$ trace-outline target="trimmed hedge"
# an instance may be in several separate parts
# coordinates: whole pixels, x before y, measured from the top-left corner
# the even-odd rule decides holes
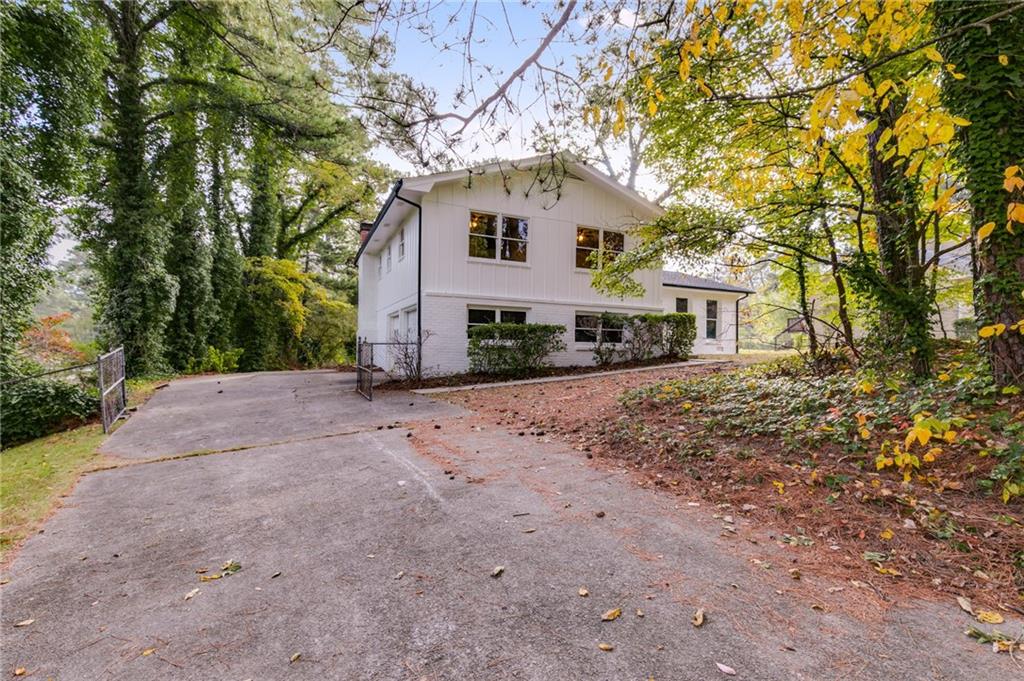
[[[82,425],[98,415],[100,403],[96,392],[79,384],[57,380],[30,379],[3,388],[0,397],[0,448],[6,448],[74,426]]]
[[[548,365],[547,359],[551,353],[565,350],[564,335],[567,329],[561,325],[527,323],[523,324],[493,323],[476,326],[470,329],[468,352],[470,370],[474,372],[513,376],[525,376]]]
[[[669,313],[663,315],[663,351],[664,355],[684,360],[688,359],[692,352],[696,337],[696,316],[691,313]]]

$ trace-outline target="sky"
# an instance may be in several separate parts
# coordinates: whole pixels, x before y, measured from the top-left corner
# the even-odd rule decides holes
[[[472,2],[445,2],[430,15],[432,30],[439,35],[433,44],[420,32],[406,25],[391,34],[396,47],[393,70],[406,74],[438,91],[438,107],[443,111],[468,111],[474,109],[475,101],[457,107],[452,104],[456,91],[473,76],[467,68],[459,45],[448,51],[441,49],[445,40],[455,42],[465,34],[472,18]],[[478,1],[473,31],[476,40],[473,46],[473,55],[481,64],[474,74],[482,78],[477,84],[477,92],[482,99],[492,92],[495,85],[518,67],[538,46],[548,31],[544,16],[554,20],[560,11],[553,3],[538,3],[536,7],[525,7],[515,0],[505,2]],[[496,157],[510,159],[526,157],[536,153],[532,146],[534,124],[547,121],[548,113],[535,87],[536,73],[530,70],[516,92],[516,99],[523,109],[521,118],[510,122],[513,133],[503,140],[494,141],[494,131],[475,126],[467,137],[473,142],[455,149],[467,162]],[[563,59],[567,68],[575,70],[575,58],[592,52],[592,46],[575,44],[573,35],[580,32],[582,26],[573,20],[545,52],[541,62],[550,66]],[[373,156],[403,174],[422,174],[424,170],[415,168],[386,147],[377,146]],[[638,179],[638,189],[649,196],[658,196],[662,185],[647,172]],[[486,74],[482,67],[485,63],[497,69],[493,75]],[[445,29],[446,20],[454,14],[456,20]]]

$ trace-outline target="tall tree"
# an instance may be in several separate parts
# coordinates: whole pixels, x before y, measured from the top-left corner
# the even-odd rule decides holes
[[[952,111],[972,123],[961,129],[954,152],[963,169],[964,184],[970,194],[972,234],[981,238],[978,251],[980,269],[975,300],[977,318],[991,340],[987,342],[994,376],[999,385],[1024,384],[1024,239],[1020,223],[1024,223],[1024,179],[1019,167],[1024,164],[1024,11],[1018,1],[1004,0],[987,3],[955,2],[936,3],[934,7],[937,32],[946,37],[937,44],[945,59],[958,65],[959,78],[947,73],[943,82],[943,100]],[[1006,13],[997,22],[983,23],[985,18],[1000,11]]]
[[[81,177],[80,166],[86,139],[86,124],[93,120],[99,92],[99,55],[96,37],[84,21],[61,2],[0,3],[0,207],[0,378],[17,370],[16,349],[19,338],[31,320],[32,307],[51,277],[47,265],[47,250],[55,236],[59,205],[77,190]]]

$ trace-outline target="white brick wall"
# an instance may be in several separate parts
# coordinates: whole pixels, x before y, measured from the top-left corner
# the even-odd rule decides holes
[[[495,308],[526,309],[528,323],[560,324],[566,327],[564,340],[567,350],[551,356],[550,361],[557,366],[590,365],[594,363],[590,343],[574,343],[575,312],[599,312],[606,311],[625,314],[638,314],[657,310],[612,304],[602,306],[591,303],[558,303],[516,300],[501,300],[425,293],[423,302],[424,312],[424,333],[431,332],[423,348],[423,365],[425,373],[441,375],[468,371],[467,345],[468,308]]]

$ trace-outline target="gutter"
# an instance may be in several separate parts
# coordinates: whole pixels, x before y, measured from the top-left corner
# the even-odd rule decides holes
[[[376,231],[387,212],[396,198],[402,198],[397,195],[403,185],[403,179],[400,178],[395,182],[389,195],[378,213],[366,238],[361,244],[354,258],[353,262],[357,262]]]
[[[692,285],[674,284],[662,283],[661,285],[665,287],[698,290],[711,291],[737,294],[742,293],[744,297],[739,300],[741,300],[753,293],[753,291],[738,288],[730,289]]]
[[[739,354],[739,304],[744,300],[742,299],[751,295],[750,293],[745,293],[736,299],[736,354]]]
[[[382,210],[381,217],[395,198],[415,208],[418,214],[417,241],[416,248],[417,254],[417,376],[422,377],[422,320],[423,316],[422,303],[422,230],[423,222],[421,205],[397,194],[403,184],[401,179],[396,182],[394,191]],[[372,235],[372,231],[367,238],[367,243]]]

